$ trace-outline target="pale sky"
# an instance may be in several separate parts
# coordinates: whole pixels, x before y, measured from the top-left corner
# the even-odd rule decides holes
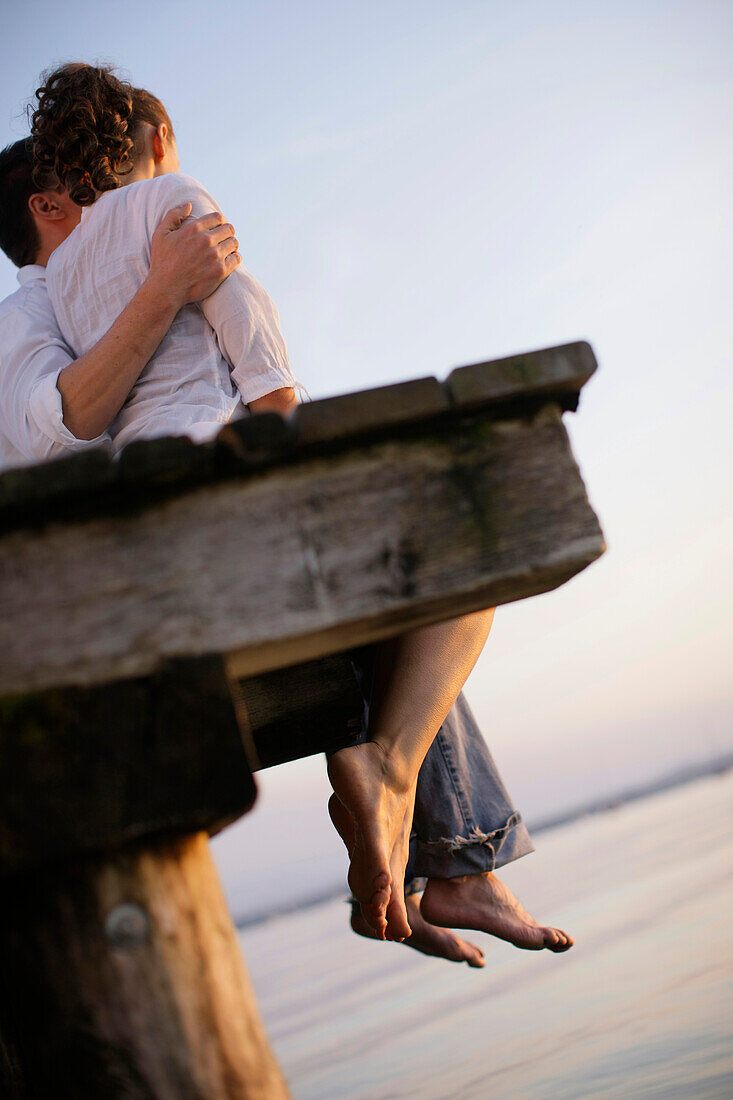
[[[601,366],[569,424],[575,452],[610,545],[606,558],[556,593],[503,609],[466,691],[525,816],[531,819],[732,746],[731,623],[733,619],[730,410],[733,405],[731,333],[733,9],[730,3],[633,1],[418,3],[230,2],[77,3],[63,11],[48,2],[3,3],[2,144],[27,133],[23,110],[43,68],[62,60],[111,60],[165,101],[174,120],[183,170],[203,180],[237,228],[245,263],[277,300],[295,371],[315,397],[448,370],[457,365],[580,338],[591,340]],[[310,761],[263,777],[261,808],[221,842],[222,859],[236,862],[241,838],[260,838],[270,863],[287,850],[294,818],[313,819],[313,857],[324,837],[322,762]],[[0,260],[0,294],[14,290],[14,270]]]

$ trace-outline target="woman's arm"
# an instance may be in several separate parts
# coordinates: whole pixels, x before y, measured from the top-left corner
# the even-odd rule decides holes
[[[274,391],[262,397],[248,402],[251,413],[276,412],[284,417],[288,416],[294,411],[298,404],[296,393],[294,387],[286,387]]]
[[[295,394],[278,391],[294,391],[300,388],[290,368],[286,344],[281,330],[278,312],[272,300],[256,279],[241,266],[207,298],[201,302],[201,309],[216,335],[219,346],[231,367],[231,376],[243,401],[253,411],[277,411],[286,414],[295,405]],[[191,201],[193,214],[199,216],[211,211],[219,211],[218,204],[199,182],[178,172],[165,177],[168,182],[167,200],[174,197]]]
[[[62,399],[64,425],[78,440],[89,440],[100,436],[118,413],[142,371],[170,326],[177,312],[186,304],[208,297],[241,262],[232,228],[218,211],[184,223],[191,210],[191,204],[186,202],[167,212],[152,237],[150,272],[142,286],[108,331],[91,350],[61,371],[56,382]]]

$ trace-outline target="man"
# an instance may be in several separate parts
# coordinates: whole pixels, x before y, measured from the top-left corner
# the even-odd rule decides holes
[[[112,442],[108,429],[181,306],[207,297],[240,262],[233,230],[219,214],[209,214],[185,224],[190,203],[169,211],[154,234],[149,274],[133,298],[98,343],[77,360],[63,340],[45,289],[45,266],[51,254],[79,223],[81,211],[61,188],[35,189],[30,142],[20,140],[0,153],[0,246],[19,269],[20,289],[0,304],[0,469],[50,459]],[[496,768],[464,699],[460,695],[427,755],[419,776],[408,878],[409,945],[426,953],[483,966],[483,952],[446,930],[451,927],[474,927],[529,949],[566,950],[573,941],[560,930],[538,926],[493,873],[496,868],[533,850],[529,837],[500,780]],[[353,842],[349,816],[334,795],[330,813],[348,848]],[[366,701],[370,695],[371,655],[368,649],[357,656]],[[374,935],[357,910],[351,924],[360,935]],[[268,396],[250,403],[250,409],[268,408]],[[416,894],[427,883],[421,904]]]

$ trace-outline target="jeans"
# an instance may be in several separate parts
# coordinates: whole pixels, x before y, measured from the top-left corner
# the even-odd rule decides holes
[[[406,874],[406,894],[423,891],[427,877],[449,878],[492,871],[533,851],[534,847],[519,812],[514,806],[468,704],[461,693],[445,720],[427,754],[419,773],[408,864]],[[351,653],[364,698],[364,717],[362,737],[366,737],[374,651],[372,646]]]

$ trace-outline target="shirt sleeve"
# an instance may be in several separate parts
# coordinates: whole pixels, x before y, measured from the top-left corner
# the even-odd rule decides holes
[[[216,334],[220,349],[230,365],[232,378],[245,404],[283,387],[305,390],[295,378],[290,367],[286,344],[281,330],[278,312],[272,300],[255,278],[240,265],[224,281],[211,296],[200,303],[203,313]],[[159,196],[156,224],[171,207],[185,201],[191,201],[193,218],[221,209],[200,183],[190,177],[177,174],[165,178],[170,181],[169,190]]]
[[[45,289],[35,286],[25,301],[0,315],[0,431],[28,462],[42,462],[105,444],[111,440],[107,433],[90,440],[77,439],[64,424],[61,394],[57,387],[57,379],[62,370],[73,361],[73,356],[61,337]]]

